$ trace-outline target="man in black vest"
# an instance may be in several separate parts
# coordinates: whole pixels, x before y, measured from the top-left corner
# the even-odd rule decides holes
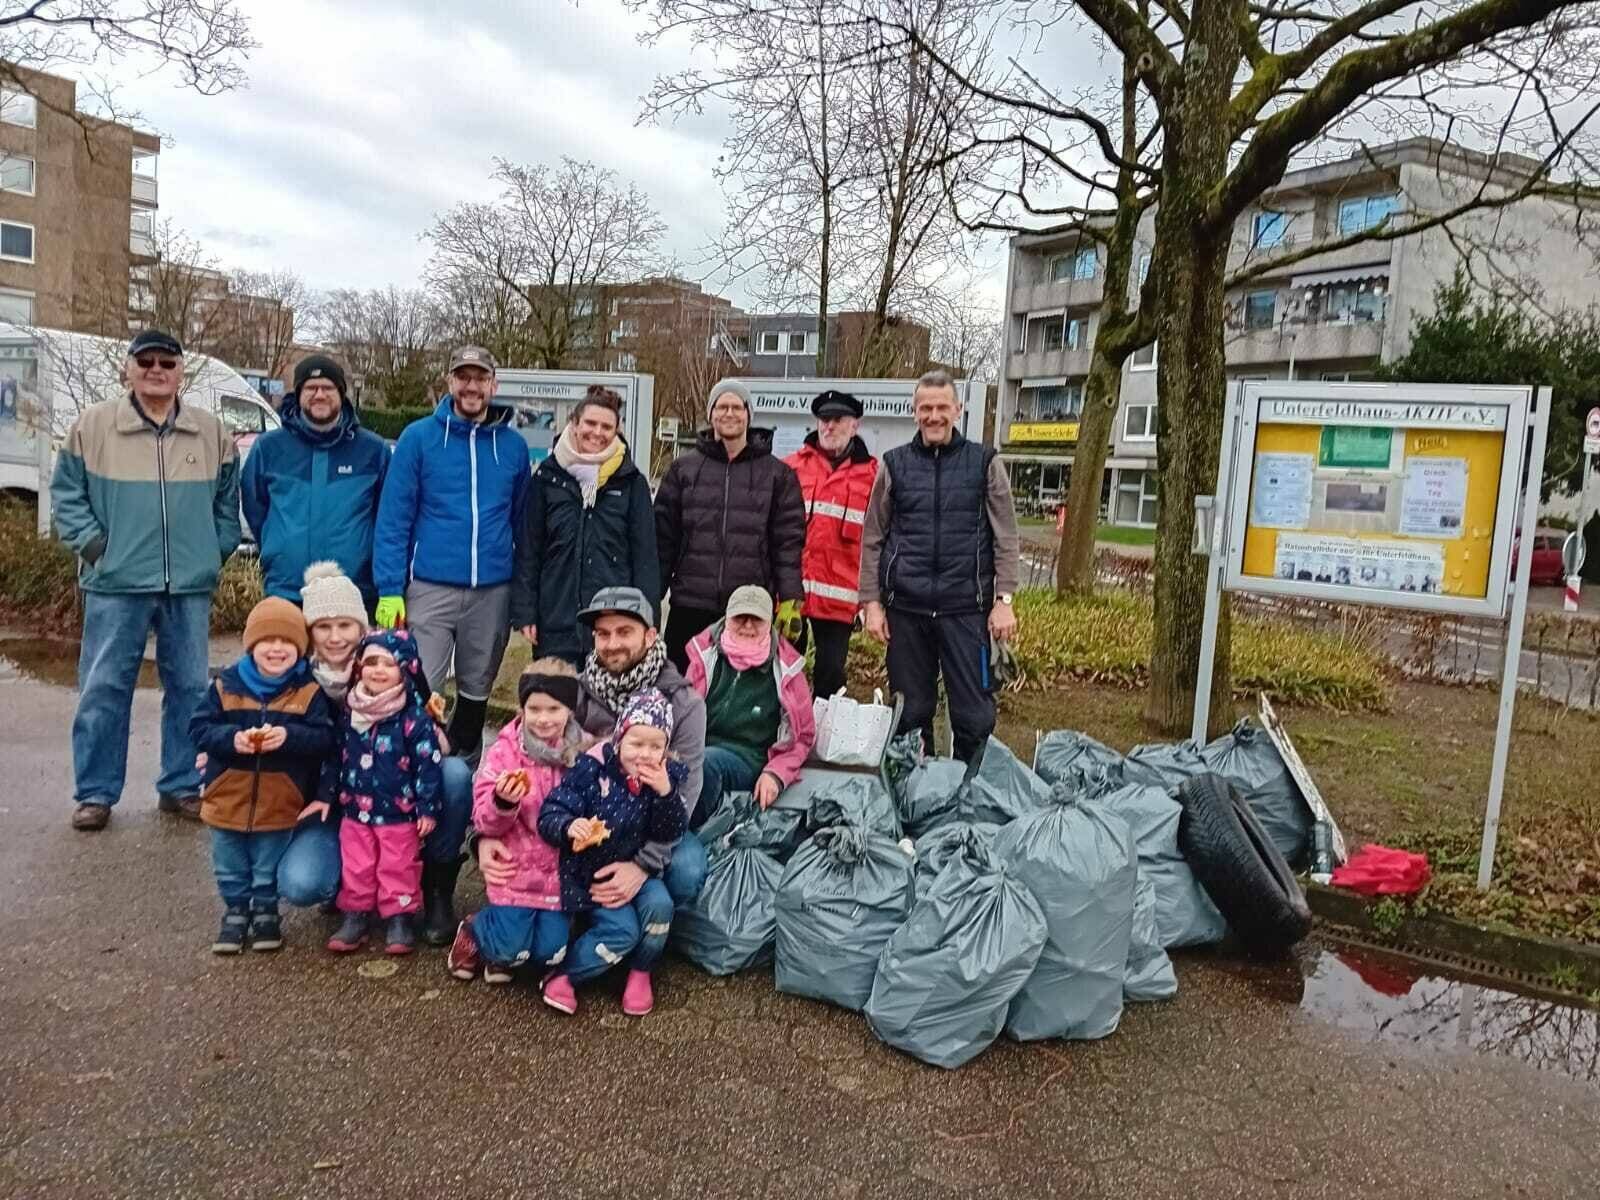
[[[931,751],[939,673],[943,673],[949,704],[955,756],[970,763],[979,755],[996,722],[990,666],[990,638],[1008,642],[1017,630],[1012,598],[1019,581],[1019,537],[1008,476],[995,451],[965,438],[955,429],[961,410],[954,383],[946,373],[935,369],[918,380],[913,407],[919,431],[911,442],[884,454],[867,507],[861,559],[860,594],[866,631],[886,646],[890,686],[905,697],[899,732],[921,729],[925,747]]]

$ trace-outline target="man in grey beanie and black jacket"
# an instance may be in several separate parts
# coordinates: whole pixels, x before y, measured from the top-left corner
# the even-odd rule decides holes
[[[695,449],[672,462],[657,492],[654,505],[662,584],[671,594],[664,639],[669,657],[681,670],[685,665],[685,647],[691,638],[720,618],[733,590],[748,583],[762,587],[779,600],[778,625],[798,625],[802,588],[801,561],[805,540],[806,514],[798,479],[790,467],[771,453],[772,430],[751,428],[751,396],[745,383],[724,379],[712,389],[707,410],[711,429],[700,431]]]

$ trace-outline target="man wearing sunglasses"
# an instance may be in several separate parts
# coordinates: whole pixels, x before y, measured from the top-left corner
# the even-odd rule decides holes
[[[79,671],[80,696],[72,730],[75,784],[73,828],[84,831],[104,829],[123,789],[133,693],[148,634],[155,631],[157,667],[163,689],[158,804],[161,811],[199,820],[199,780],[188,724],[208,685],[208,632],[211,596],[223,562],[239,544],[239,464],[233,440],[215,415],[182,401],[183,351],[176,337],[150,329],[133,337],[123,373],[128,395],[96,404],[79,415],[58,455],[50,490],[57,535],[77,554],[84,609]]]

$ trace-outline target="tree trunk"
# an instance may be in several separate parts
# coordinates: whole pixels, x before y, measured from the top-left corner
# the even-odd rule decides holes
[[[1208,561],[1192,553],[1195,496],[1215,492],[1225,392],[1225,279],[1232,224],[1209,227],[1204,210],[1209,196],[1226,174],[1229,146],[1227,122],[1216,119],[1226,108],[1232,79],[1241,57],[1237,30],[1225,5],[1205,4],[1195,6],[1183,68],[1182,89],[1165,110],[1162,200],[1155,219],[1159,253],[1153,266],[1162,302],[1158,319],[1158,419],[1159,515],[1154,564],[1154,628],[1145,721],[1161,734],[1178,735],[1190,729],[1197,683]],[[1228,614],[1224,603],[1218,630],[1210,712],[1213,727],[1228,724],[1231,683]]]
[[[1102,478],[1115,417],[1120,400],[1121,364],[1112,362],[1098,349],[1092,355],[1076,449],[1072,463],[1066,513],[1057,561],[1056,584],[1059,595],[1092,593],[1095,583],[1095,549]]]

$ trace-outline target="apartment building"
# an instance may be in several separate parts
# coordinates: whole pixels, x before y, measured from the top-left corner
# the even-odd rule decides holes
[[[863,311],[842,311],[829,314],[825,370],[817,371],[819,336],[816,313],[756,314],[744,317],[744,327],[734,322],[734,329],[748,329],[749,356],[736,372],[739,376],[789,379],[854,377],[866,374],[876,377],[900,378],[913,377],[925,370],[930,360],[931,330],[925,325],[905,317],[891,315],[888,319],[889,333],[879,348],[868,347],[874,314]]]
[[[1466,252],[1476,256],[1476,276],[1536,286],[1548,306],[1584,306],[1594,298],[1595,257],[1573,234],[1570,205],[1532,198],[1452,222],[1452,234],[1438,228],[1397,240],[1360,242],[1276,267],[1273,262],[1377,226],[1391,215],[1448,212],[1479,192],[1506,194],[1539,168],[1535,161],[1512,154],[1490,156],[1430,138],[1415,138],[1367,150],[1345,159],[1292,172],[1237,223],[1229,269],[1261,267],[1261,274],[1230,292],[1225,356],[1230,379],[1357,380],[1370,377],[1377,365],[1406,354],[1416,318],[1429,310],[1436,287],[1452,277]],[[1021,235],[1011,240],[1008,266],[1004,356],[996,437],[1023,508],[1050,511],[1066,494],[1104,286],[1103,253],[1088,238]],[[1154,526],[1156,518],[1157,343],[1125,363],[1102,502],[1106,518],[1116,524]],[[1133,293],[1148,270],[1154,213],[1141,224]]]
[[[158,198],[157,171],[160,143],[155,135],[78,112],[75,81],[17,68],[17,85],[0,88],[0,320],[84,332],[107,332],[108,321],[125,331],[130,297],[130,270],[135,264],[150,261]]]

